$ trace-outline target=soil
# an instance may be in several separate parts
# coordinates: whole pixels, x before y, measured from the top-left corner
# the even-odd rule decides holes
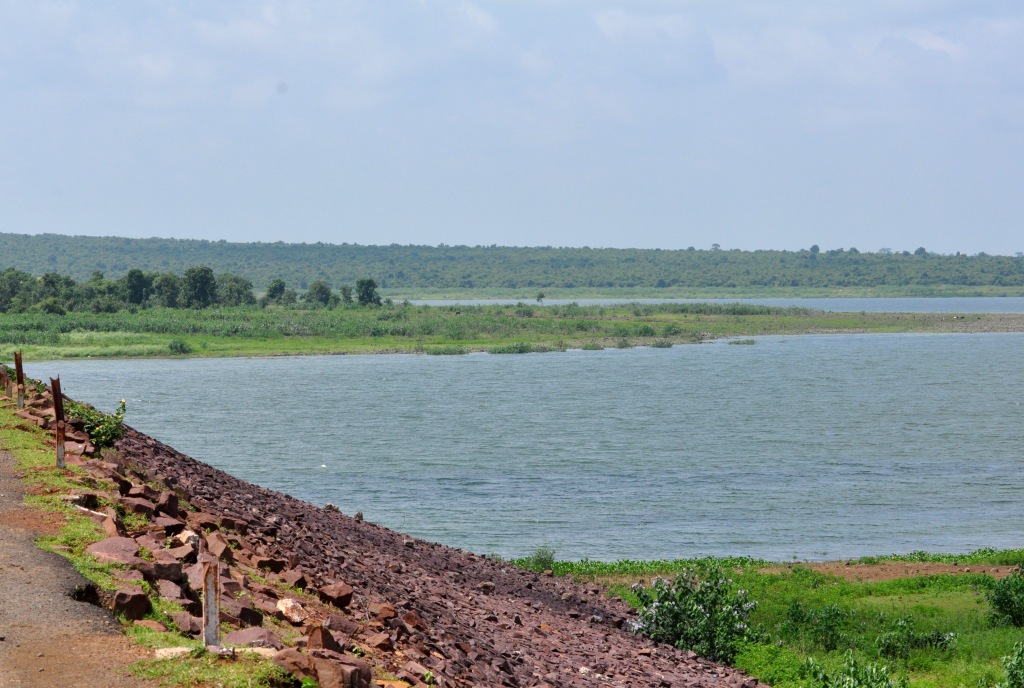
[[[799,566],[857,582],[875,582],[901,578],[943,574],[958,575],[977,573],[990,575],[998,579],[1006,576],[1017,567],[1011,566],[968,565],[915,562],[888,562],[873,564],[839,562],[804,563]],[[791,569],[792,565],[764,568],[767,573],[776,573]]]
[[[23,487],[15,472],[11,455],[0,452],[0,685],[4,688],[27,687],[122,688],[156,685],[128,675],[128,665],[147,656],[147,651],[131,644],[121,632],[119,624],[106,612],[94,605],[73,600],[70,593],[86,582],[63,557],[37,548],[35,541],[39,534],[54,531],[55,524],[52,515],[23,507]]]

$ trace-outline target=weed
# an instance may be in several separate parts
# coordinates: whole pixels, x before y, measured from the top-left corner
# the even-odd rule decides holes
[[[831,673],[810,659],[806,666],[806,673],[811,677],[813,688],[907,688],[908,684],[905,675],[894,679],[887,666],[870,663],[863,663],[858,661],[852,652],[848,652],[844,663],[840,669]]]

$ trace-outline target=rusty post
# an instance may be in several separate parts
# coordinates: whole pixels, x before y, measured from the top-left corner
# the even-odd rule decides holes
[[[23,409],[25,404],[25,392],[24,375],[21,352],[15,352],[16,383],[17,395],[17,409]]]
[[[216,559],[204,561],[202,570],[203,576],[203,641],[205,647],[219,646],[220,640],[219,617],[219,563]]]
[[[66,427],[63,404],[63,398],[59,376],[56,378],[51,378],[51,390],[53,399],[55,418],[56,458],[58,468],[65,468],[65,439]]]

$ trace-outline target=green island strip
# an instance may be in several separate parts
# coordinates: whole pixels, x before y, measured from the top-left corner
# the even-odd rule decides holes
[[[1024,332],[1024,314],[836,313],[795,307],[783,308],[746,304],[684,303],[596,306],[527,304],[463,306],[418,306],[400,302],[380,306],[301,309],[247,306],[194,309],[152,308],[105,313],[0,313],[0,358],[8,359],[21,350],[29,361],[81,358],[132,358],[185,356],[209,357],[387,353],[462,354],[471,352],[520,353],[643,346],[665,347],[721,339],[776,335],[851,333]]]

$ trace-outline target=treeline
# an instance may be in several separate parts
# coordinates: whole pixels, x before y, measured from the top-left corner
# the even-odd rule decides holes
[[[207,265],[217,273],[239,275],[263,291],[277,278],[303,292],[319,281],[336,290],[366,275],[373,275],[382,289],[405,290],[541,289],[550,288],[597,290],[608,288],[723,289],[969,286],[1024,287],[1024,256],[938,255],[922,247],[905,251],[860,252],[855,248],[820,250],[816,245],[800,251],[680,250],[473,246],[369,246],[350,244],[231,243],[223,241],[27,235],[0,233],[0,269],[13,268],[36,275],[52,272],[87,281],[95,270],[119,279],[131,270],[182,275],[192,265]]]
[[[148,273],[136,268],[129,269],[119,280],[107,279],[102,272],[95,271],[87,281],[77,282],[68,276],[51,271],[38,277],[11,267],[0,273],[0,313],[31,313],[64,314],[70,312],[110,313],[155,307],[193,309],[202,309],[214,306],[266,306],[332,308],[348,304],[367,306],[382,304],[376,282],[371,278],[357,279],[354,296],[352,286],[343,286],[335,293],[325,281],[316,281],[301,295],[280,279],[272,280],[263,296],[257,299],[251,281],[231,273],[216,274],[209,266],[195,266],[185,270],[181,277],[172,272]]]

